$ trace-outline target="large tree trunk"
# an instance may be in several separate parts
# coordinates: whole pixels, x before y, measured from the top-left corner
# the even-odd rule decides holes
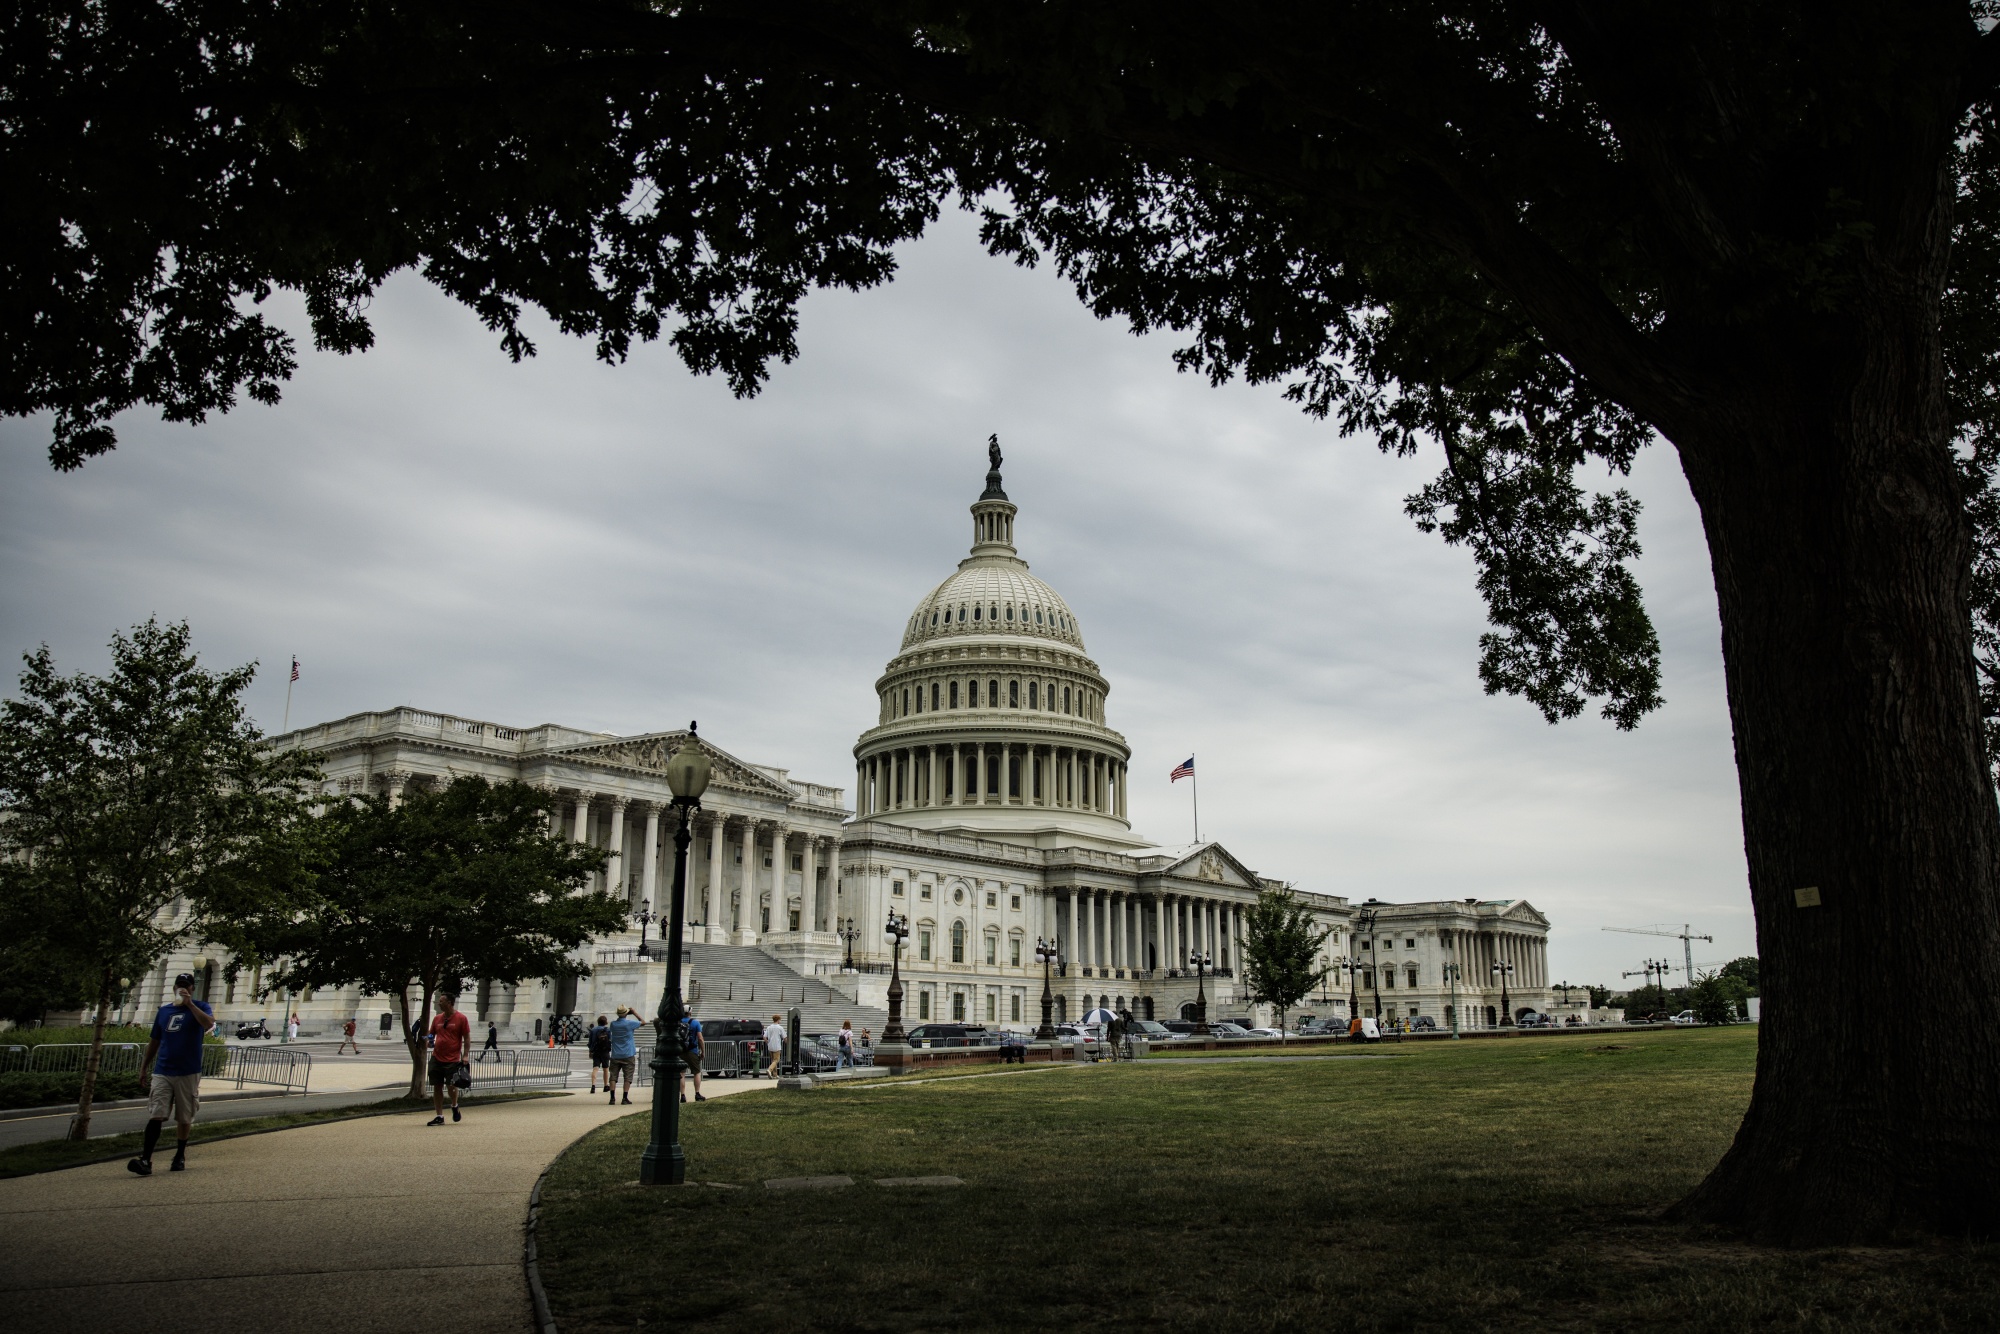
[[[1764,997],[1754,1096],[1731,1150],[1675,1216],[1734,1225],[1760,1239],[1792,1245],[1880,1240],[1911,1232],[1991,1231],[2000,1219],[2000,1033],[1985,1019],[2000,980],[2000,820],[1981,742],[1968,617],[1970,534],[1946,441],[1934,304],[1888,297],[1884,328],[1763,330],[1762,346],[1737,345],[1772,373],[1756,408],[1719,403],[1715,430],[1677,440],[1712,552]]]
[[[107,1025],[112,986],[112,968],[107,965],[101,973],[97,1012],[90,1048],[83,1069],[78,1106],[68,1130],[67,1139],[74,1141],[88,1140],[92,1117],[92,1105],[96,1083],[100,1072],[105,1029]]]
[[[412,1069],[410,1088],[406,1096],[415,1100],[421,1100],[429,1094],[426,1085],[426,1049],[418,1027],[427,1019],[429,1007],[429,993],[426,989],[422,1008],[417,1016],[417,1023],[413,1025],[407,988],[401,988],[396,992],[402,1030],[402,1037],[410,1057]]]

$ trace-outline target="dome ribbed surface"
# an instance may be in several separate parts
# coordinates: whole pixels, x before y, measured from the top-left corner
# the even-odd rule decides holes
[[[1082,652],[1084,647],[1077,621],[1064,600],[1047,584],[1029,573],[1024,562],[1011,558],[973,560],[940,584],[919,603],[907,626],[901,649],[906,650],[921,644],[965,636],[1017,636],[1044,642],[1061,643]]]

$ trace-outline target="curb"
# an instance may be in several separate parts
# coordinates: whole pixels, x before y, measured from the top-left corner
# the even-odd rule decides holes
[[[532,1305],[534,1326],[538,1334],[558,1334],[539,1271],[537,1237],[541,1191],[548,1174],[570,1147],[566,1146],[539,1175],[530,1194],[524,1229],[523,1264]]]

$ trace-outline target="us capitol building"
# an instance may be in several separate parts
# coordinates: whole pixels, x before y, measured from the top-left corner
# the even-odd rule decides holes
[[[1109,680],[1087,650],[1079,617],[1016,551],[1016,507],[1004,493],[996,444],[983,492],[971,507],[973,545],[954,571],[918,602],[876,687],[877,723],[857,738],[852,809],[843,790],[738,758],[701,737],[714,765],[690,853],[687,951],[696,1013],[753,1017],[802,999],[880,1028],[891,962],[884,926],[892,910],[910,924],[902,959],[906,1022],[964,1020],[1020,1029],[1039,1023],[1038,937],[1058,941],[1061,960],[1053,983],[1058,1021],[1104,1005],[1151,1018],[1191,1017],[1198,985],[1187,958],[1196,949],[1213,959],[1206,987],[1211,1017],[1268,1018],[1240,982],[1245,911],[1272,881],[1217,841],[1166,849],[1133,832],[1128,817],[1129,745],[1108,719]],[[531,783],[561,797],[556,833],[609,850],[603,883],[639,907],[662,905],[671,881],[671,813],[663,765],[687,736],[680,730],[625,737],[552,725],[520,728],[400,707],[304,728],[272,740],[316,754],[333,792],[400,794],[466,774]],[[1298,896],[1331,932],[1321,949],[1335,971],[1300,1011],[1346,1017],[1350,986],[1359,992],[1361,1013],[1487,1027],[1501,1020],[1501,961],[1511,1010],[1551,1011],[1544,917],[1521,899],[1364,904],[1301,890]],[[580,949],[589,977],[514,985],[469,980],[464,1006],[514,1039],[538,1038],[559,1015],[658,1006],[665,964],[641,953],[638,921],[628,933]],[[160,962],[133,997],[144,1014],[182,967],[196,972],[222,1019],[281,1013],[283,1002],[254,1001],[249,977],[227,987],[212,951],[197,949]],[[388,1000],[347,988],[288,999],[308,1030],[330,1031],[351,1015],[369,1033],[391,1025]]]

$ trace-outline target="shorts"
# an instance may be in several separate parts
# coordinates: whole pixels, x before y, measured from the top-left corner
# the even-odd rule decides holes
[[[691,1051],[683,1051],[682,1056],[685,1067],[692,1073],[699,1074],[702,1068],[704,1052],[698,1048]]]
[[[634,1077],[636,1066],[636,1057],[611,1057],[609,1061],[608,1069],[611,1076],[615,1078],[622,1072],[628,1080]]]
[[[199,1099],[200,1074],[166,1075],[155,1073],[150,1078],[148,1114],[149,1119],[158,1120],[172,1119],[191,1121],[198,1111]]]
[[[462,1062],[442,1061],[433,1054],[428,1062],[428,1082],[433,1085],[443,1085],[451,1083],[462,1066]]]
[[[608,1056],[596,1055],[591,1056],[591,1063],[593,1067],[602,1068],[607,1066],[610,1058]]]

